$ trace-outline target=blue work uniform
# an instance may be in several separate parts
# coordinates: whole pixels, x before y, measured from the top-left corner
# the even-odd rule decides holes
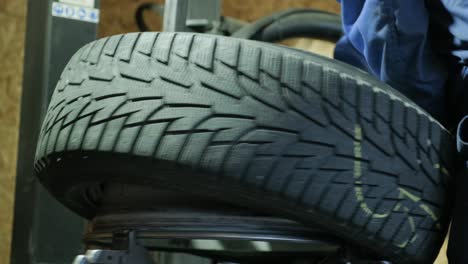
[[[468,0],[460,0],[427,1],[419,0],[341,0],[344,31],[345,35],[337,44],[335,51],[335,58],[365,70],[387,83],[407,96],[435,117],[444,123],[454,115],[468,114],[460,109],[455,113],[446,107],[448,103],[453,104],[452,100],[468,99],[465,95],[463,87],[467,85],[468,70],[465,66],[468,62]]]
[[[468,0],[341,0],[343,25],[345,34],[337,44],[335,51],[335,58],[365,70],[404,94],[448,127],[453,128],[460,119],[468,113]],[[468,263],[468,251],[465,247],[468,243],[468,175],[456,179],[458,187],[453,216],[448,255],[450,263]],[[459,149],[468,151],[468,141],[463,141],[468,135],[458,135]],[[460,133],[464,131],[468,134],[468,129],[459,129]]]

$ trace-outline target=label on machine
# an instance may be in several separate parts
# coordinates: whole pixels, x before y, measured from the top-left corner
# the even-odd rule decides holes
[[[68,4],[56,2],[53,2],[52,7],[52,16],[61,17],[71,19],[95,23],[99,23],[99,9],[91,8],[87,7]],[[90,2],[88,1],[83,1],[73,0],[77,2]],[[72,0],[66,0],[71,2]],[[94,6],[94,0],[93,3]]]

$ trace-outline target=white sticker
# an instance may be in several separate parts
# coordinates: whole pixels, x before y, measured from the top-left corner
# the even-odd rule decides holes
[[[53,2],[52,7],[52,15],[57,17],[61,17],[71,19],[95,23],[99,23],[99,9],[83,7],[71,5],[55,2]]]
[[[74,5],[82,6],[87,7],[94,8],[95,2],[95,0],[59,0],[59,2],[66,3]]]

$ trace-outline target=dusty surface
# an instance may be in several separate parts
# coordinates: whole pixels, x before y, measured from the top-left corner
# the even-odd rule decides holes
[[[23,57],[24,34],[25,18],[25,0],[16,0],[12,1],[0,0],[0,59],[0,100],[0,208],[0,263],[9,263],[12,215],[13,209],[16,157],[16,148],[18,136],[19,106],[21,88]]]

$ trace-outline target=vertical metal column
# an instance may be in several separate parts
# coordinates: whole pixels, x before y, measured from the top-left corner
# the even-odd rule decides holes
[[[194,32],[196,28],[201,32],[205,32],[219,22],[221,17],[221,0],[165,0],[165,6],[163,28],[164,31],[173,32]]]
[[[165,0],[164,10],[163,25],[163,30],[169,32],[174,32],[178,31],[187,32],[192,32],[192,30],[188,29],[185,24],[188,4],[186,3],[191,0]]]
[[[54,0],[29,0],[28,5],[22,98],[17,170],[12,247],[11,264],[30,264],[34,263],[51,264],[70,264],[75,255],[82,252],[81,239],[85,224],[84,220],[75,215],[52,198],[36,180],[34,174],[33,166],[35,147],[39,132],[40,126],[53,90],[65,65],[77,49],[96,38],[97,34],[97,24],[93,23],[59,17],[53,17],[51,11]],[[99,0],[96,0],[96,9],[99,5]]]

